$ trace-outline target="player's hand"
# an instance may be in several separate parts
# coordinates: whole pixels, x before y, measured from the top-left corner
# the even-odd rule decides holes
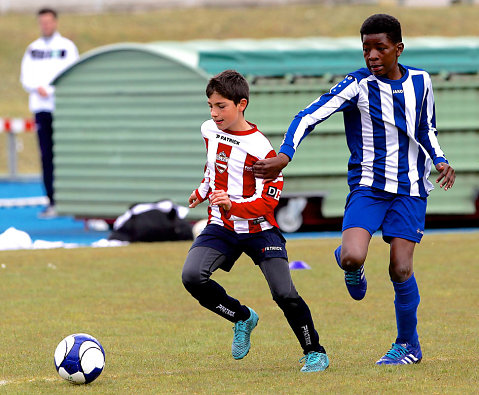
[[[189,200],[189,208],[194,208],[201,203],[201,202],[197,195],[196,196],[196,191],[193,191],[190,196],[188,202]]]
[[[48,93],[44,87],[38,87],[37,90],[38,94],[43,97],[45,98],[49,96]]]
[[[225,191],[221,190],[216,190],[211,193],[209,198],[210,200],[211,205],[216,205],[221,206],[224,210],[228,211],[231,209],[232,203],[228,195]]]
[[[446,163],[442,162],[439,163],[435,165],[438,172],[440,172],[440,174],[436,181],[436,183],[442,182],[439,184],[441,189],[444,185],[444,190],[446,191],[453,186],[453,185],[455,181],[455,171],[451,166]]]
[[[256,161],[253,167],[254,175],[258,178],[263,178],[267,182],[275,180],[278,176],[283,168],[287,166],[290,160],[288,156],[282,153],[280,153],[275,157]]]

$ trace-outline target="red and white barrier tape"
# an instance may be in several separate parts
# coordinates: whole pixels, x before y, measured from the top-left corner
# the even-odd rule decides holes
[[[26,132],[31,132],[35,130],[35,121],[31,119],[13,118],[0,118],[0,133],[14,133],[14,134]]]

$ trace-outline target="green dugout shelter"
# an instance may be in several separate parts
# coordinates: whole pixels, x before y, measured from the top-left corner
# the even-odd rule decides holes
[[[57,103],[55,118],[55,179],[56,199],[59,212],[86,218],[116,218],[133,203],[172,199],[175,203],[186,206],[189,195],[202,179],[205,156],[205,148],[199,131],[201,123],[210,117],[204,92],[208,77],[231,67],[244,74],[250,82],[251,94],[246,116],[268,136],[277,150],[280,146],[283,135],[295,114],[329,89],[347,73],[364,66],[359,38],[305,38],[289,39],[170,42],[144,44],[119,44],[98,48],[83,55],[80,60],[55,80]],[[457,185],[446,193],[433,191],[428,204],[428,214],[474,214],[479,184],[479,42],[477,38],[425,38],[421,39],[405,39],[406,48],[400,60],[404,64],[425,69],[433,76],[436,102],[437,121],[441,145],[457,171]],[[299,148],[299,153],[285,170],[284,197],[322,196],[322,217],[341,217],[348,188],[346,178],[348,155],[341,114],[335,114],[315,130]],[[189,212],[190,219],[204,218],[206,209],[200,207]]]

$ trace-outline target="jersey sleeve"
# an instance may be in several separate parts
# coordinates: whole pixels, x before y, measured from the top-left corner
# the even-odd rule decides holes
[[[207,162],[204,167],[204,175],[202,180],[199,186],[195,191],[196,194],[201,203],[206,200],[211,191],[210,184],[210,173]],[[205,146],[208,157],[208,139],[206,125],[205,127],[206,121],[201,126],[201,133]]]
[[[79,53],[77,48],[75,44],[71,41],[70,42],[70,50],[67,52],[66,67],[68,67],[70,66],[79,59]]]
[[[277,205],[283,188],[283,177],[281,173],[275,180],[263,184],[263,179],[255,178],[255,192],[253,196],[233,201],[231,209],[225,213],[226,218],[233,221],[238,220],[252,220],[263,216],[268,217],[274,213],[274,209]],[[268,158],[276,155],[274,151],[272,151],[266,156]]]
[[[38,86],[34,83],[33,74],[34,76],[33,64],[31,56],[31,51],[29,46],[23,56],[21,64],[21,68],[20,81],[23,87],[26,92],[31,93],[37,90]]]
[[[421,115],[417,138],[419,142],[425,149],[433,161],[434,165],[443,162],[448,163],[448,162],[440,146],[437,138],[437,134],[435,114],[435,104],[432,83],[429,77],[426,81],[426,91],[421,112]]]
[[[356,105],[359,89],[358,80],[349,74],[343,81],[333,86],[329,92],[324,94],[306,108],[297,114],[291,123],[286,133],[279,152],[286,154],[291,160],[297,148],[303,139],[314,129],[316,125],[322,122],[328,118],[333,114],[340,111],[344,111]]]
[[[226,218],[233,221],[238,220],[252,220],[266,215],[273,212],[279,201],[283,186],[283,178],[281,174],[279,177],[274,180],[264,184],[262,179],[258,179],[257,186],[260,185],[255,195],[249,198],[237,201],[233,201],[231,209],[226,214]]]
[[[210,182],[209,171],[206,167],[205,171],[204,176],[199,186],[195,191],[196,194],[201,203],[202,202],[203,202],[208,196],[211,191],[210,186]]]

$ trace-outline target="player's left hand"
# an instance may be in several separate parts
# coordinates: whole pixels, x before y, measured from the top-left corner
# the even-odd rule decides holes
[[[232,203],[228,195],[225,191],[221,190],[216,190],[211,193],[209,197],[210,203],[212,205],[216,205],[221,206],[224,210],[228,211],[231,209]]]
[[[435,165],[438,172],[440,172],[440,174],[436,181],[436,183],[442,182],[440,184],[440,188],[444,187],[445,192],[446,191],[452,187],[455,181],[455,171],[449,164],[442,162],[439,163]]]

